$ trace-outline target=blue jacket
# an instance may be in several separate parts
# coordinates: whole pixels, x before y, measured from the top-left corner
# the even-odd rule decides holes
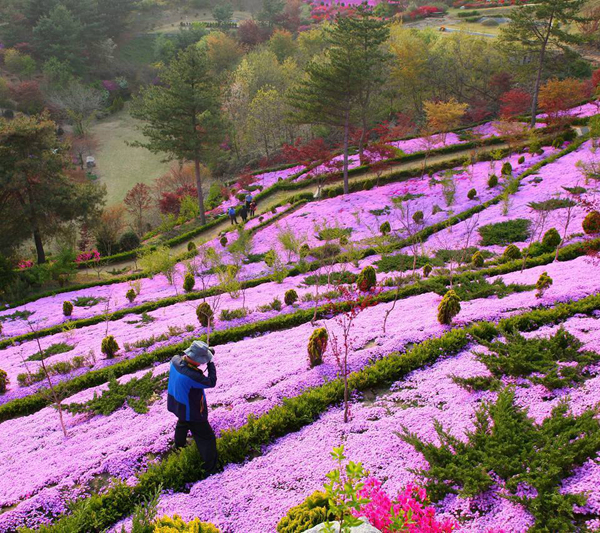
[[[180,354],[172,357],[169,375],[167,408],[181,420],[186,421],[206,421],[208,416],[208,409],[204,389],[215,387],[217,379],[215,365],[211,362],[207,364],[207,376],[200,370],[188,364]]]

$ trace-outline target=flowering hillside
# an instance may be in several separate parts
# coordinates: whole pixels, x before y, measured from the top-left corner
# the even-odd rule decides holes
[[[544,139],[544,146],[510,152],[505,144],[476,147],[477,157],[438,160],[431,166],[405,168],[382,177],[357,168],[351,193],[342,194],[333,178],[316,195],[318,166],[303,177],[304,165],[255,177],[265,189],[283,180],[289,187],[315,187],[298,198],[283,194],[281,203],[243,224],[228,226],[188,249],[186,259],[171,267],[142,271],[129,280],[65,290],[1,311],[0,367],[0,533],[26,528],[48,531],[135,531],[141,515],[210,523],[223,532],[303,531],[336,515],[335,505],[345,503],[328,474],[347,459],[333,460],[329,452],[340,447],[358,473],[353,491],[365,500],[350,513],[368,520],[382,531],[393,531],[392,511],[409,510],[415,521],[404,524],[409,531],[457,531],[600,530],[600,499],[600,277],[598,273],[598,156],[594,139]],[[209,420],[218,440],[219,471],[206,477],[195,443],[173,453],[174,416],[167,411],[169,360],[200,338],[215,348],[216,386],[206,391]],[[404,154],[442,150],[468,142],[452,132],[429,147],[420,137],[393,143]],[[588,103],[571,112],[580,118],[596,112]],[[498,134],[491,122],[478,128],[483,138]],[[320,501],[319,512],[308,512],[312,501]],[[341,500],[318,496],[323,489]],[[148,254],[158,263],[160,249]]]

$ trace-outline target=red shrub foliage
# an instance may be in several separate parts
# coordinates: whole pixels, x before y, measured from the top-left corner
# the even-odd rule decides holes
[[[514,88],[506,92],[500,96],[501,107],[500,110],[500,116],[505,119],[512,118],[528,111],[531,104],[531,98],[530,94],[523,90],[518,88]]]

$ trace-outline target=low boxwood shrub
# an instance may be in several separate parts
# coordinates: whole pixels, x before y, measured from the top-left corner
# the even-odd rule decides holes
[[[484,260],[483,256],[480,251],[477,251],[472,257],[471,261],[474,267],[479,268],[481,268],[484,264]]]
[[[513,260],[522,258],[522,256],[521,252],[517,246],[513,244],[509,244],[505,249],[503,253],[503,257],[508,260]]]
[[[247,310],[244,308],[239,308],[233,310],[223,309],[220,315],[220,319],[224,321],[229,321],[237,319],[244,318],[247,314]]]
[[[380,229],[380,233],[385,236],[386,235],[390,233],[391,229],[390,223],[387,221],[386,221],[382,223],[379,229]]]
[[[488,186],[489,188],[493,188],[497,186],[499,181],[497,176],[494,174],[493,174],[489,177],[488,182]]]
[[[486,225],[479,228],[479,233],[481,237],[481,243],[483,246],[504,245],[515,242],[521,242],[526,241],[530,234],[529,229],[532,221],[528,219],[515,219],[512,220]]]
[[[317,491],[312,494],[302,503],[290,509],[286,515],[277,523],[277,533],[295,533],[307,530],[324,522],[336,520],[334,514],[330,509],[327,495],[323,492]]]
[[[472,200],[476,198],[477,197],[477,193],[476,189],[472,188],[474,189],[469,190],[467,196],[469,200]]]
[[[582,224],[582,227],[585,233],[589,235],[600,233],[600,211],[593,211],[588,213],[585,218]]]
[[[449,290],[444,296],[438,307],[438,320],[440,324],[447,325],[451,324],[453,318],[461,311],[460,299],[454,290]]]
[[[191,272],[187,272],[185,275],[183,285],[184,291],[188,293],[192,291],[194,288],[195,284],[195,280],[194,276]]]
[[[363,292],[367,292],[372,290],[376,286],[377,282],[376,274],[375,269],[371,266],[366,266],[360,273],[356,281],[358,289]]]
[[[132,288],[130,288],[126,293],[126,297],[129,302],[132,303],[133,303],[136,298],[137,295],[134,289]]]
[[[196,315],[199,322],[203,327],[207,327],[211,324],[213,320],[214,314],[213,310],[207,302],[202,302],[197,306],[196,311]]]
[[[284,303],[287,305],[292,305],[298,300],[298,296],[297,292],[293,289],[290,289],[285,292],[284,299]]]
[[[9,385],[9,380],[7,372],[1,369],[0,370],[0,394],[5,393],[7,389],[8,383]]]
[[[102,340],[101,347],[101,351],[108,359],[113,358],[118,351],[119,350],[119,346],[113,335],[109,335]]]
[[[309,365],[312,368],[323,363],[323,355],[326,349],[328,341],[328,334],[326,328],[319,328],[314,330],[309,339],[308,345]]]
[[[559,232],[554,228],[550,228],[552,229],[547,230],[544,235],[542,239],[542,246],[548,251],[554,250],[561,242],[561,238]]]
[[[140,239],[136,233],[132,231],[127,231],[129,232],[124,233],[119,240],[118,246],[120,251],[124,252],[128,252],[137,249],[140,245]]]
[[[552,279],[547,272],[543,272],[536,283],[536,287],[537,291],[536,296],[537,298],[541,298],[545,292],[553,283]]]
[[[73,309],[74,307],[72,302],[67,300],[65,300],[62,306],[63,314],[65,317],[69,317],[72,315]]]

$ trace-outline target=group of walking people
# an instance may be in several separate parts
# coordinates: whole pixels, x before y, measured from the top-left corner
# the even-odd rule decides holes
[[[256,203],[249,193],[245,198],[245,199],[238,211],[235,206],[231,206],[228,210],[228,214],[232,225],[237,225],[237,217],[238,213],[244,224],[247,220],[249,215],[251,217],[255,216],[256,207]]]

